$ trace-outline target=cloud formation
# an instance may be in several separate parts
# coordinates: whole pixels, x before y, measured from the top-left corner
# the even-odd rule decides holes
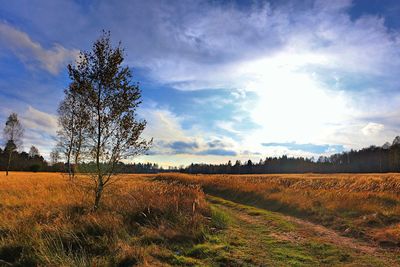
[[[303,5],[298,5],[294,2],[280,5],[273,5],[263,2],[240,8],[234,4],[216,5],[200,1],[190,5],[178,0],[177,5],[152,7],[153,3],[143,4],[154,23],[150,26],[152,34],[151,41],[158,46],[148,55],[137,63],[149,70],[153,78],[180,90],[200,90],[208,88],[227,88],[244,92],[255,92],[258,102],[249,106],[247,97],[237,100],[241,104],[235,108],[242,110],[248,123],[261,126],[257,129],[240,129],[237,120],[221,120],[214,123],[228,134],[241,136],[241,148],[267,153],[255,140],[265,140],[284,143],[294,139],[299,143],[339,144],[347,149],[382,143],[394,132],[399,118],[389,123],[382,116],[399,104],[392,99],[398,99],[400,85],[397,78],[400,74],[400,36],[398,30],[387,28],[384,17],[377,15],[364,15],[354,18],[349,13],[354,4],[352,1],[311,1]],[[379,134],[371,134],[378,129],[372,125],[365,128],[371,121],[370,116],[381,117],[373,122],[382,126]],[[214,103],[226,107],[228,99]],[[150,38],[141,36],[148,43]]]
[[[361,130],[363,134],[368,136],[371,135],[375,135],[379,134],[383,129],[384,131],[384,125],[377,123],[373,123],[371,122],[366,125],[366,126],[361,129],[363,130]]]
[[[9,21],[29,21],[29,31],[23,32],[15,25],[0,23],[0,46],[12,52],[27,65],[39,67],[54,74],[67,59],[73,57],[74,52],[64,47],[88,48],[102,28],[111,30],[113,39],[121,40],[127,54],[127,64],[138,70],[149,83],[142,87],[146,93],[146,86],[161,87],[150,97],[152,102],[139,111],[141,116],[149,121],[145,136],[156,138],[151,157],[177,155],[177,161],[184,162],[182,158],[190,155],[195,160],[224,160],[230,157],[256,157],[285,154],[307,156],[314,156],[318,153],[333,153],[344,149],[359,148],[372,144],[379,145],[393,138],[400,129],[400,115],[395,111],[400,105],[400,30],[389,27],[384,14],[364,14],[352,15],[352,11],[362,1],[254,1],[244,4],[237,4],[233,1],[190,1],[178,0],[173,2],[147,1],[96,1],[89,5],[71,1],[42,1],[35,3],[22,0],[27,10],[20,10],[20,4],[9,3],[5,9],[17,18]],[[71,25],[66,18],[74,16],[75,23]],[[176,91],[183,92],[178,99]],[[46,9],[46,16],[40,11]],[[218,89],[225,94],[217,94]]]
[[[53,74],[58,74],[61,68],[64,68],[67,63],[74,60],[78,54],[78,50],[74,49],[70,50],[59,44],[54,44],[52,48],[46,49],[39,43],[32,40],[29,35],[4,22],[0,22],[0,43],[3,48],[6,48],[11,51],[25,64],[31,67],[39,67]]]

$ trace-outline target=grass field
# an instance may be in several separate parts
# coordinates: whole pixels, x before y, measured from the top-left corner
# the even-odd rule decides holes
[[[302,218],[321,224],[338,231],[344,235],[375,242],[382,247],[400,248],[400,174],[293,174],[271,175],[193,175],[175,174],[171,176],[167,174],[159,175],[159,180],[172,179],[201,185],[206,192],[235,201]]]
[[[41,173],[11,173],[8,177],[0,176],[0,266],[216,266],[400,266],[400,175],[394,174],[375,175],[347,174],[319,175],[315,174],[293,175],[193,175],[177,174],[141,175],[121,175],[105,194],[100,210],[96,212],[91,211],[93,196],[88,181],[83,177],[78,177],[74,183],[61,174]]]
[[[148,180],[142,176],[121,177],[104,196],[101,209],[97,212],[91,212],[93,197],[86,184],[81,181],[72,183],[60,174],[38,173],[14,173],[0,178],[0,258],[3,264],[11,263],[15,266],[34,266],[38,265],[63,266],[130,266],[137,263],[151,266],[160,265],[160,262],[179,262],[173,246],[168,245],[189,246],[203,240],[208,222],[207,218],[211,213],[203,193],[199,187],[167,184]]]

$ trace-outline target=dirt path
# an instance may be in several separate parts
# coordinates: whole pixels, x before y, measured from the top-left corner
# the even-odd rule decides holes
[[[299,231],[296,233],[300,234],[297,238],[306,238],[310,236],[319,237],[322,241],[346,247],[370,254],[375,254],[380,255],[384,251],[378,247],[368,243],[362,242],[353,238],[341,236],[336,232],[332,230],[321,225],[315,224],[314,223],[297,218],[289,216],[283,215],[285,219],[294,223],[300,226],[305,231]]]
[[[231,235],[235,235],[240,237],[246,251],[251,251],[254,256],[261,257],[270,259],[266,266],[272,265],[279,266],[307,266],[311,265],[320,266],[400,266],[398,255],[399,251],[393,251],[385,250],[373,245],[351,238],[341,236],[334,231],[322,226],[296,218],[265,210],[232,202],[218,197],[210,196],[208,198],[212,204],[228,214],[234,219],[231,229]],[[254,265],[260,264],[260,262],[255,262]]]

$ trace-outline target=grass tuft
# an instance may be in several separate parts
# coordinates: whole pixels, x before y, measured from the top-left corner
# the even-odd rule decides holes
[[[218,208],[213,206],[212,208],[211,206],[211,224],[214,228],[222,230],[222,229],[226,229],[229,225],[231,223],[232,219],[227,213]]]

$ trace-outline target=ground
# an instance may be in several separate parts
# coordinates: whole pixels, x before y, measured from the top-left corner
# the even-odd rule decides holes
[[[367,198],[354,188],[357,178],[351,183],[352,193],[343,191],[351,177],[340,182],[340,194],[338,199],[347,199],[347,204],[353,212],[335,208],[340,206],[334,196],[318,195],[304,188],[323,187],[333,193],[338,187],[337,181],[320,178],[311,181],[303,176],[230,176],[201,176],[174,174],[150,175],[121,175],[117,184],[106,193],[100,210],[96,212],[91,211],[92,197],[86,189],[91,183],[72,182],[60,174],[30,173],[15,173],[0,179],[0,266],[205,266],[400,266],[400,249],[397,245],[397,192],[395,186],[384,188],[381,177],[386,184],[392,180],[380,176],[366,177],[378,183],[379,187],[361,184],[368,194]],[[295,202],[296,197],[303,206],[317,205],[319,213],[300,213]],[[353,200],[362,197],[365,205],[349,205],[350,195]],[[370,223],[371,218],[379,218],[380,224]],[[293,207],[284,204],[287,199],[293,202]],[[337,227],[337,222],[346,223],[344,228]],[[329,180],[330,187],[334,185],[336,189],[329,189],[325,182]],[[336,223],[328,223],[327,214]],[[361,236],[353,233],[372,232]],[[306,202],[309,197],[319,201]],[[385,202],[375,202],[378,196]],[[388,246],[383,240],[392,241]],[[270,196],[276,196],[270,204]],[[289,190],[294,196],[287,196]],[[262,192],[276,192],[261,195]],[[274,189],[269,188],[273,183]],[[302,190],[296,191],[299,186]]]
[[[213,205],[225,213],[230,219],[229,226],[221,236],[222,240],[230,245],[225,258],[232,259],[240,266],[324,266],[385,266],[389,264],[393,266],[400,265],[400,259],[394,252],[389,252],[366,243],[339,235],[333,231],[321,226],[299,219],[233,202],[217,197],[209,196],[208,198]]]

